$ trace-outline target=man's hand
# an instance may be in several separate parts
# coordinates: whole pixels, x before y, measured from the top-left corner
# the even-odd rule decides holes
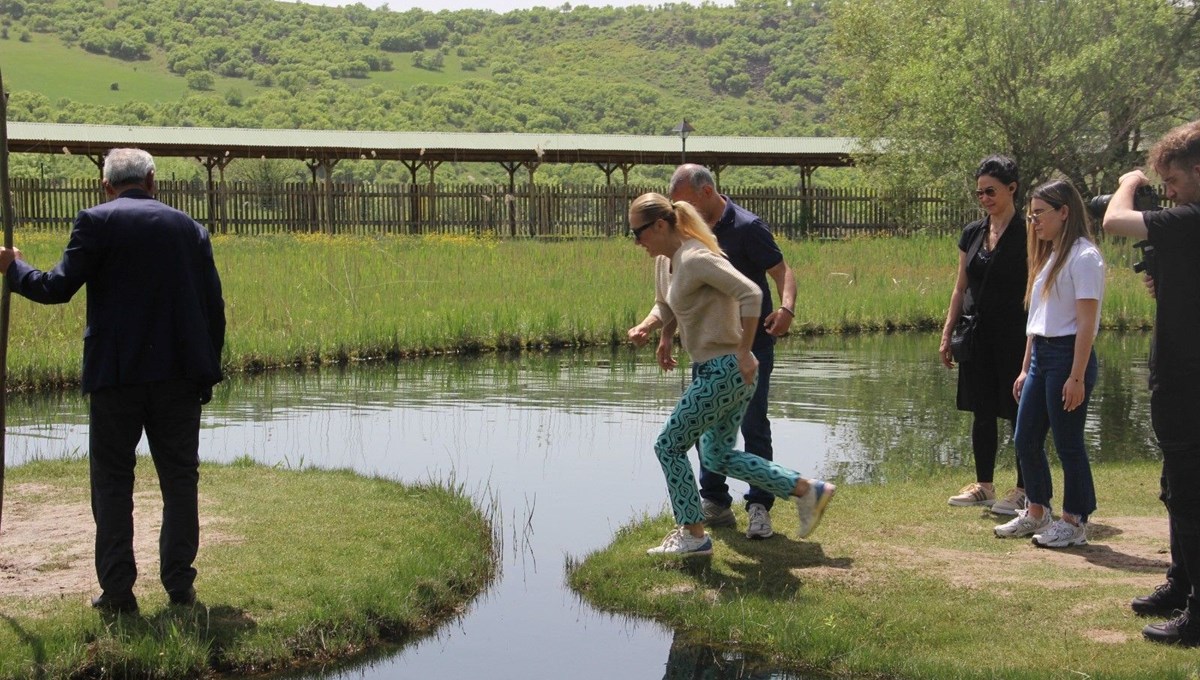
[[[6,248],[0,247],[0,274],[5,274],[12,262],[18,259],[23,259],[21,252],[16,248]]]
[[[1139,169],[1122,174],[1118,180],[1118,185],[1123,185],[1127,180],[1136,181],[1135,187],[1138,187],[1150,184],[1150,181],[1146,175]]]
[[[775,337],[780,337],[786,334],[790,328],[794,316],[787,310],[781,308],[776,310],[767,316],[764,321],[764,328],[767,333]]]
[[[1143,275],[1143,283],[1147,290],[1151,298],[1156,298],[1156,289],[1154,279],[1148,272]]]

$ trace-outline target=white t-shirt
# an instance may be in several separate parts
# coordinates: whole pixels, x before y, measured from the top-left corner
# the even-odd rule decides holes
[[[1027,334],[1048,337],[1057,337],[1077,334],[1076,301],[1082,299],[1093,299],[1102,302],[1105,284],[1105,268],[1102,256],[1096,245],[1085,238],[1078,238],[1071,247],[1066,263],[1060,271],[1048,296],[1042,297],[1048,275],[1057,255],[1053,252],[1034,280],[1026,329]],[[1097,315],[1095,332],[1099,327],[1099,313]]]

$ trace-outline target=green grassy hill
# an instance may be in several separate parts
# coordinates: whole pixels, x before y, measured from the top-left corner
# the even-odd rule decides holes
[[[817,135],[838,133],[826,120],[825,94],[836,86],[820,59],[828,26],[822,2],[789,4],[783,0],[764,0],[732,7],[668,5],[662,7],[537,9],[498,14],[490,11],[393,12],[356,6],[332,8],[264,0],[109,0],[103,4],[60,0],[0,0],[0,65],[11,93],[9,115],[12,120],[150,125],[512,132],[663,134],[685,117],[704,135]],[[362,168],[344,163],[337,170],[340,179],[400,179],[401,168]],[[439,171],[439,180],[499,179],[499,168],[446,168]],[[568,181],[603,181],[595,169],[554,167],[538,177]],[[39,161],[38,173],[69,173],[67,161]],[[18,176],[35,172],[28,162],[13,167]],[[771,183],[770,170],[763,170],[750,181]]]

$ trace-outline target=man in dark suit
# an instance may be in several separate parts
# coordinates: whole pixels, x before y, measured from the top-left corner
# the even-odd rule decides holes
[[[195,601],[193,562],[198,551],[198,445],[201,405],[209,401],[213,385],[222,379],[220,361],[225,329],[224,302],[207,230],[187,215],[155,200],[154,160],[148,153],[135,149],[112,149],[105,158],[102,184],[110,201],[79,212],[60,263],[47,273],[22,262],[20,250],[0,248],[0,269],[13,291],[39,304],[67,303],[82,286],[87,285],[87,326],[84,332],[82,388],[90,397],[89,453],[92,509],[96,526],[95,563],[102,592],[91,604],[104,612],[129,613],[138,611],[133,589],[137,574],[133,550],[133,489],[136,446],[145,432],[165,502],[160,540],[160,577],[172,604],[189,605]]]

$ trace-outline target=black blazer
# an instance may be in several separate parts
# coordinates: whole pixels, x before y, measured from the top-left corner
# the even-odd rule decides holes
[[[140,384],[171,379],[188,379],[196,382],[207,400],[212,385],[222,380],[220,358],[224,342],[225,320],[222,292],[207,230],[184,213],[159,202],[142,189],[132,189],[110,201],[79,212],[61,261],[49,272],[40,271],[20,260],[13,262],[6,274],[11,290],[39,304],[67,303],[83,284],[87,286],[87,326],[84,333],[82,388],[86,394],[111,386]]]

